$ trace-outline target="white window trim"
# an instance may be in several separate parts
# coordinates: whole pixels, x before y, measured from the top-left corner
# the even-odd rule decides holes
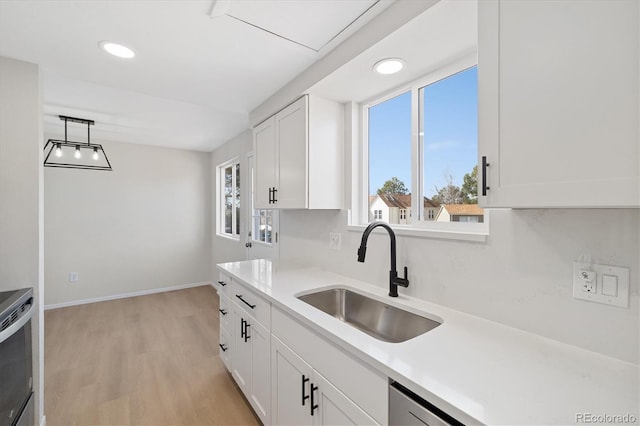
[[[224,192],[224,180],[222,177],[223,170],[231,165],[240,164],[240,160],[239,157],[235,157],[227,161],[216,166],[216,213],[217,217],[216,226],[216,235],[223,238],[239,243],[242,230],[242,223],[240,220],[240,228],[237,234],[229,234],[224,231],[224,214],[221,214],[223,202],[222,200]],[[232,208],[232,228],[236,222],[236,209]],[[236,178],[232,178],[232,187],[235,187]],[[241,199],[243,191],[241,186],[241,193],[239,198]],[[240,171],[242,174],[242,165]]]
[[[352,140],[360,149],[352,151],[360,154],[354,158],[353,168],[359,173],[353,173],[352,185],[354,189],[352,193],[352,205],[353,209],[349,217],[348,231],[362,232],[369,222],[368,166],[368,118],[367,109],[409,91],[412,91],[412,111],[418,110],[419,104],[418,94],[419,89],[456,73],[477,65],[477,54],[474,52],[448,64],[432,72],[421,78],[398,87],[393,90],[371,98],[360,104],[358,109],[360,130],[360,137]],[[417,237],[479,242],[486,242],[489,232],[489,211],[485,209],[484,223],[435,222],[423,219],[424,212],[422,198],[423,193],[422,154],[422,143],[419,139],[419,114],[412,114],[412,189],[412,199],[411,218],[418,218],[418,223],[407,225],[391,224],[396,234]]]

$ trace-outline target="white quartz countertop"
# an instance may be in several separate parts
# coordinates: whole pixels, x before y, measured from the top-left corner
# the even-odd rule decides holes
[[[218,268],[265,295],[272,303],[347,351],[421,396],[464,423],[519,425],[602,423],[627,423],[630,415],[633,424],[639,423],[640,387],[638,366],[424,301],[402,295],[397,298],[389,298],[386,289],[315,268],[280,270],[267,259],[218,264]],[[427,333],[402,343],[389,343],[378,340],[297,299],[296,295],[334,287],[346,287],[407,310],[442,321],[441,325]]]

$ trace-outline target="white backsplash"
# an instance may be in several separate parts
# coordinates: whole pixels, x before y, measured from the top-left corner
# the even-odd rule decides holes
[[[477,243],[398,236],[398,271],[405,265],[409,268],[410,287],[399,292],[436,303],[633,363],[638,364],[640,337],[638,291],[640,240],[640,209],[561,209],[509,210],[491,210],[489,236],[486,243]],[[358,263],[355,257],[362,233],[347,230],[346,211],[281,211],[280,260],[283,264],[312,265],[384,287],[388,286],[389,254],[389,237],[385,234],[374,234],[369,238],[366,263]],[[587,253],[594,263],[616,265],[630,268],[630,308],[622,308],[597,304],[572,298],[572,262]],[[342,233],[342,249],[336,250],[329,248],[329,231]]]

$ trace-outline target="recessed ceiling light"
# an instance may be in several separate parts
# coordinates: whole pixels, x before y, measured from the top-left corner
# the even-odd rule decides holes
[[[129,59],[135,57],[135,52],[129,48],[125,46],[115,43],[108,41],[102,41],[98,44],[102,49],[111,54],[120,58]]]
[[[402,59],[396,58],[386,58],[375,63],[373,67],[374,71],[380,74],[387,75],[396,73],[400,71],[405,67],[405,63]]]

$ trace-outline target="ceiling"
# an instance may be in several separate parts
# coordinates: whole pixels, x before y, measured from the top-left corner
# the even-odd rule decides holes
[[[0,5],[0,55],[40,64],[43,77],[44,126],[46,135],[62,137],[63,126],[57,115],[67,115],[96,120],[91,138],[209,151],[249,128],[249,112],[389,6],[393,0],[216,0],[110,0],[1,0]],[[130,46],[138,54],[134,60],[124,60],[110,56],[97,46],[103,39]]]
[[[342,102],[350,101],[359,102],[367,101],[374,97],[378,97],[405,85],[409,82],[416,80],[444,65],[477,54],[477,0],[442,0],[345,64],[337,70],[310,88],[308,92],[327,98]],[[401,72],[391,75],[382,75],[372,72],[373,65],[380,59],[394,57],[403,59],[407,65]]]

